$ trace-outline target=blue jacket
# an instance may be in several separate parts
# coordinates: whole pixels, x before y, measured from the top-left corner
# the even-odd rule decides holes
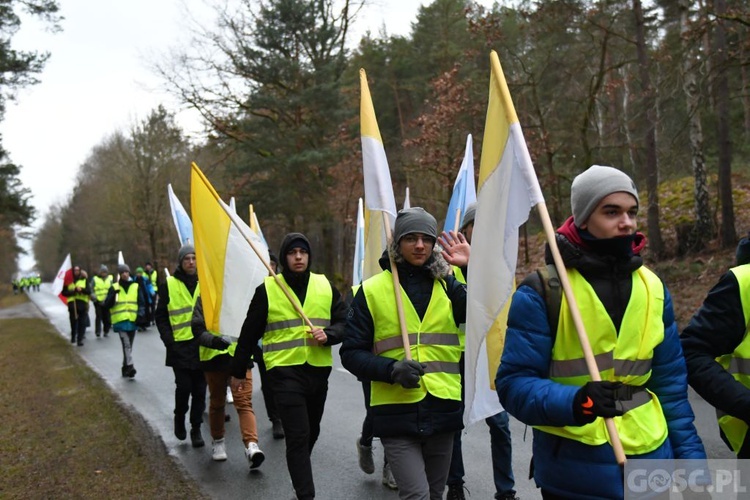
[[[535,272],[521,284],[513,296],[509,314],[505,345],[496,380],[497,391],[501,403],[508,412],[527,425],[577,426],[573,411],[573,400],[580,387],[563,385],[549,380],[549,369],[554,338],[547,319],[546,304],[534,283]],[[624,493],[621,471],[610,445],[592,446],[534,429],[532,474],[538,486],[556,495],[585,499],[622,498]],[[662,406],[668,427],[668,439],[657,449],[647,454],[629,458],[663,458],[696,459],[705,458],[705,451],[693,423],[694,415],[687,398],[687,375],[670,296],[666,288],[663,313],[664,340],[654,351],[651,377],[645,386],[657,395]],[[629,301],[632,272],[643,264],[639,255],[621,260],[588,252],[570,242],[559,234],[557,240],[567,267],[576,267],[594,288],[610,314],[618,330],[622,316]]]

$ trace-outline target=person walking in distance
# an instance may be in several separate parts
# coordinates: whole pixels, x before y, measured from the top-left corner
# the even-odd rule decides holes
[[[104,302],[111,287],[113,282],[112,277],[109,273],[107,266],[102,264],[99,270],[99,274],[94,276],[91,280],[90,285],[92,292],[91,297],[94,304],[95,312],[95,332],[96,338],[103,334],[106,338],[111,328],[110,310],[104,306]]]
[[[191,320],[194,306],[200,294],[196,263],[195,248],[191,245],[183,245],[178,252],[178,265],[173,274],[166,279],[166,284],[160,288],[159,297],[155,318],[160,337],[166,348],[166,365],[172,367],[175,378],[174,434],[180,440],[186,439],[185,417],[189,409],[191,427],[190,436],[192,446],[197,448],[205,445],[201,432],[202,416],[205,408],[206,390],[206,381],[200,366],[198,340],[192,335]]]
[[[443,253],[436,250],[437,226],[435,218],[421,207],[412,207],[398,212],[390,245],[379,261],[383,271],[364,281],[355,295],[348,314],[345,337],[340,352],[343,366],[360,379],[370,381],[370,407],[373,419],[373,434],[380,438],[402,499],[442,500],[449,469],[454,433],[463,428],[459,363],[462,351],[462,333],[458,326],[466,321],[466,287],[452,276],[449,264],[464,265],[468,262],[470,247],[460,233],[446,240]],[[392,262],[396,264],[403,307],[403,319],[397,308]],[[408,334],[409,350],[401,334],[402,325]]]
[[[641,253],[647,240],[636,230],[639,198],[635,183],[624,173],[612,167],[594,165],[574,178],[571,188],[571,215],[556,232],[556,240],[599,372],[598,382],[590,374],[566,296],[560,294],[555,302],[548,303],[544,295],[550,290],[539,271],[529,274],[513,294],[508,317],[504,348],[496,378],[496,387],[501,405],[521,422],[533,426],[533,477],[544,498],[623,498],[625,489],[622,467],[616,461],[605,420],[612,417],[627,459],[705,459],[706,453],[694,425],[694,415],[688,400],[686,369],[669,292],[659,277],[644,265]],[[548,265],[553,261],[549,246],[545,254]],[[559,314],[549,313],[559,304]]]
[[[223,461],[227,459],[225,436],[225,412],[227,401],[226,389],[230,378],[231,361],[236,345],[231,338],[208,330],[204,319],[202,301],[199,296],[192,314],[192,330],[194,337],[199,339],[200,347],[199,349],[201,364],[209,391],[209,423],[212,440],[212,458],[216,461]],[[257,469],[266,457],[259,447],[256,419],[252,404],[252,361],[249,362],[246,375],[246,383],[232,392],[234,406],[238,414],[240,431],[242,435],[243,448],[251,469]]]
[[[286,458],[288,470],[298,499],[311,499],[316,497],[312,471],[311,454],[318,437],[328,389],[328,378],[332,369],[331,346],[341,342],[346,316],[346,307],[336,289],[323,274],[311,273],[312,254],[309,240],[302,233],[289,233],[283,239],[279,254],[283,270],[276,278],[270,276],[256,289],[243,325],[233,361],[231,385],[236,390],[246,384],[247,368],[254,346],[263,338],[263,356],[267,371],[267,378],[273,388],[277,410],[281,419],[286,441]],[[282,287],[283,285],[313,326],[310,330]]]
[[[103,306],[110,311],[114,331],[118,333],[120,338],[123,352],[122,376],[132,378],[137,375],[132,356],[132,351],[138,323],[143,321],[145,313],[146,293],[130,275],[130,267],[121,263],[118,267],[119,280],[110,287]]]
[[[85,338],[85,331],[88,324],[88,318],[87,314],[89,298],[91,291],[89,284],[84,276],[82,275],[80,266],[73,266],[73,282],[66,287],[63,287],[62,294],[67,300],[71,330],[71,343],[77,343],[78,346],[83,346]]]

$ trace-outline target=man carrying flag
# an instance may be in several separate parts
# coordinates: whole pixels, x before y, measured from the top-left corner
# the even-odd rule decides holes
[[[72,269],[72,278],[70,282],[64,285],[61,292],[62,296],[66,298],[69,312],[69,316],[71,328],[71,343],[77,343],[78,346],[84,346],[85,331],[88,324],[88,305],[91,289],[87,280],[82,274],[80,266],[75,265]]]
[[[392,243],[380,261],[382,272],[364,281],[352,301],[340,354],[344,367],[360,379],[370,381],[370,408],[373,420],[373,434],[380,438],[397,484],[400,498],[442,499],[448,474],[454,433],[462,428],[461,378],[459,370],[462,333],[458,325],[465,322],[466,288],[451,275],[449,263],[464,266],[468,260],[469,246],[461,234],[443,243],[446,250],[442,255],[436,250],[437,222],[433,216],[420,207],[400,210],[396,219]],[[396,262],[405,316],[400,317],[395,301],[391,262]],[[401,334],[402,322],[406,328],[411,346],[407,350]]]

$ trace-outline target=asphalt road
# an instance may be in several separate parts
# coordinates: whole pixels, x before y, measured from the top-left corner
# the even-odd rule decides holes
[[[224,462],[213,462],[206,414],[204,418],[203,435],[207,444],[205,448],[193,449],[188,441],[178,441],[173,434],[174,382],[172,370],[164,365],[165,351],[155,326],[137,335],[134,344],[133,356],[137,374],[133,380],[121,377],[122,353],[119,337],[112,332],[107,338],[95,338],[93,327],[88,329],[84,347],[70,345],[106,382],[125,404],[141,414],[157,435],[161,437],[168,451],[202,487],[207,494],[218,499],[260,498],[270,500],[287,500],[295,498],[286,466],[284,440],[273,440],[260,389],[260,380],[256,369],[254,373],[253,402],[258,422],[259,444],[267,458],[259,469],[250,471],[246,460],[234,410],[228,404],[228,413],[233,417],[227,424],[226,436],[228,460]],[[364,411],[361,387],[355,378],[341,367],[339,356],[334,355],[334,368],[329,380],[328,398],[320,437],[312,454],[313,470],[318,498],[339,500],[362,499],[397,499],[398,495],[381,484],[382,446],[375,441],[376,472],[368,476],[358,468],[355,440],[360,432]],[[472,499],[492,499],[495,492],[492,477],[488,428],[482,421],[464,430],[463,447],[466,486]],[[511,430],[513,441],[513,466],[518,494],[524,500],[542,497],[528,477],[531,454],[531,430],[511,417]],[[696,424],[710,458],[731,458],[731,453],[719,438],[714,410],[691,390],[691,402],[696,413]],[[31,299],[64,337],[69,340],[70,329],[66,307],[51,293],[49,284],[43,284],[40,292],[30,294]],[[93,307],[90,320],[93,326]]]

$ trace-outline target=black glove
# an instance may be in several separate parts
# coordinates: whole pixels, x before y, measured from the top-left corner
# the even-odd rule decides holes
[[[225,350],[229,348],[231,344],[230,340],[224,336],[215,336],[211,341],[211,348],[218,350]]]
[[[623,410],[616,405],[616,391],[622,384],[621,382],[599,381],[597,382],[591,381],[579,389],[575,396],[573,403],[573,410],[576,421],[582,424],[592,423],[598,417],[610,418],[623,415]]]
[[[403,387],[409,389],[419,387],[419,379],[421,375],[424,375],[424,365],[412,360],[403,360],[397,361],[393,364],[393,369],[391,373],[391,378],[393,383],[399,383]]]

